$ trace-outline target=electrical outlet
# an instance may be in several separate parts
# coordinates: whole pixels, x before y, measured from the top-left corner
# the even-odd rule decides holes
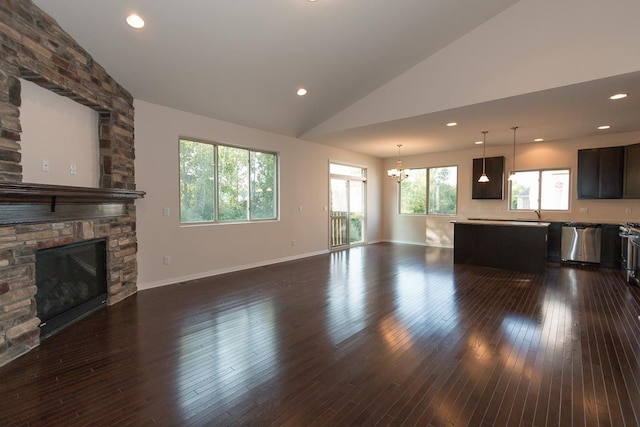
[[[163,256],[163,260],[162,258],[163,265],[169,265],[170,263],[170,256]]]
[[[170,208],[166,207],[165,206],[162,210],[162,215],[165,216],[170,216]]]
[[[632,208],[626,208],[625,211],[625,213],[630,214],[632,213]]]
[[[291,245],[294,246],[296,245],[296,240],[291,240]]]
[[[77,173],[77,165],[75,163],[71,163],[73,164],[70,164],[70,175],[76,175]]]
[[[589,209],[585,207],[581,207],[580,209],[580,213],[588,213]]]
[[[42,162],[42,171],[47,172],[51,171],[50,170],[50,164],[48,159],[43,159]]]

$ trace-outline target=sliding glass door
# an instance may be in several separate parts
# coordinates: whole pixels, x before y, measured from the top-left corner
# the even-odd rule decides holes
[[[365,205],[366,183],[366,169],[330,163],[330,236],[330,248],[335,249],[364,244],[365,240]]]

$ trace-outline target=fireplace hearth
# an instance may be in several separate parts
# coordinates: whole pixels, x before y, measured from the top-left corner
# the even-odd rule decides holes
[[[106,239],[93,239],[72,244],[40,250],[36,254],[36,297],[37,317],[41,320],[40,329],[40,338],[44,339],[68,325],[105,305],[107,297],[107,281],[106,264],[107,260]]]

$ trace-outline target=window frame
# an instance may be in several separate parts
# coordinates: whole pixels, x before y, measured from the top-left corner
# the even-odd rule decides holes
[[[178,166],[179,172],[178,176],[179,220],[180,226],[193,226],[254,223],[276,221],[280,221],[280,153],[273,151],[260,149],[237,145],[204,140],[197,138],[178,136]],[[182,141],[186,141],[194,143],[208,145],[212,146],[214,151],[213,158],[213,172],[214,176],[213,201],[213,220],[195,221],[184,221],[182,207],[182,175],[181,171],[182,163],[182,154],[180,148]],[[220,219],[220,208],[219,147],[224,147],[247,151],[247,177],[248,181],[247,194],[247,206],[246,211],[247,215],[246,219]],[[274,157],[273,173],[274,185],[274,216],[269,218],[260,218],[256,219],[252,218],[251,199],[252,201],[252,187],[253,183],[252,178],[254,171],[252,167],[252,158],[254,153],[273,155]]]
[[[517,173],[538,172],[538,190],[537,209],[518,209],[512,207],[513,195],[512,193],[513,189],[513,181],[508,179],[508,210],[511,212],[532,212],[536,211],[543,212],[571,212],[571,204],[572,196],[571,198],[572,172],[570,167],[556,167],[552,168],[544,168],[536,169],[518,170],[514,172]],[[542,209],[542,194],[543,190],[542,183],[542,173],[552,171],[567,171],[568,180],[567,187],[567,209]]]
[[[458,183],[459,169],[458,165],[449,165],[447,166],[441,166],[431,167],[427,168],[427,204],[426,202],[427,215],[442,216],[457,216],[458,198],[457,199],[458,191]],[[456,180],[455,185],[455,204],[453,213],[432,213],[430,209],[430,197],[429,197],[431,189],[431,173],[430,173],[432,169],[444,169],[446,168],[455,168],[455,176]]]
[[[399,188],[398,195],[398,215],[421,215],[428,216],[426,215],[437,216],[457,216],[458,208],[458,195],[459,173],[460,167],[456,164],[449,164],[451,165],[411,168],[409,174],[414,173],[414,171],[424,171],[425,177],[424,176],[425,181],[424,204],[424,212],[403,212],[402,184],[404,180],[398,184]],[[455,168],[456,183],[455,186],[455,213],[432,213],[430,210],[430,200],[429,195],[432,183],[431,184],[430,172],[434,169],[444,169],[447,168]]]
[[[412,168],[409,170],[409,174],[415,173],[417,171],[424,170],[425,176],[425,191],[423,195],[424,197],[424,204],[425,208],[424,212],[414,213],[416,212],[402,212],[403,205],[402,190],[402,185],[406,178],[397,184],[398,186],[397,199],[398,205],[397,203],[398,215],[427,215],[428,209],[427,205],[428,201],[428,167],[419,167],[417,168]]]

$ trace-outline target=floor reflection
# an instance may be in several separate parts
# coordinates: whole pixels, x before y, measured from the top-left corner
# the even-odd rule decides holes
[[[203,402],[214,400],[219,404],[230,401],[236,396],[247,391],[247,386],[255,387],[275,376],[278,363],[276,322],[273,302],[268,299],[213,313],[211,319],[193,326],[186,326],[182,329],[195,329],[182,333],[178,345],[179,353],[176,382],[176,395],[183,418],[188,418],[193,410],[201,409]]]
[[[432,279],[427,271],[423,269],[410,269],[402,268],[396,275],[397,279],[394,285],[396,310],[399,317],[424,332],[425,325],[429,327],[429,333],[445,334],[458,327],[458,308],[455,300],[456,294],[455,284],[450,277],[440,275]]]
[[[364,268],[362,260],[361,251],[352,250],[350,251],[341,251],[333,253],[331,257],[331,268],[327,299],[328,303],[327,318],[328,327],[327,331],[334,346],[365,328],[367,324],[365,317],[366,303],[366,284],[364,276]]]

